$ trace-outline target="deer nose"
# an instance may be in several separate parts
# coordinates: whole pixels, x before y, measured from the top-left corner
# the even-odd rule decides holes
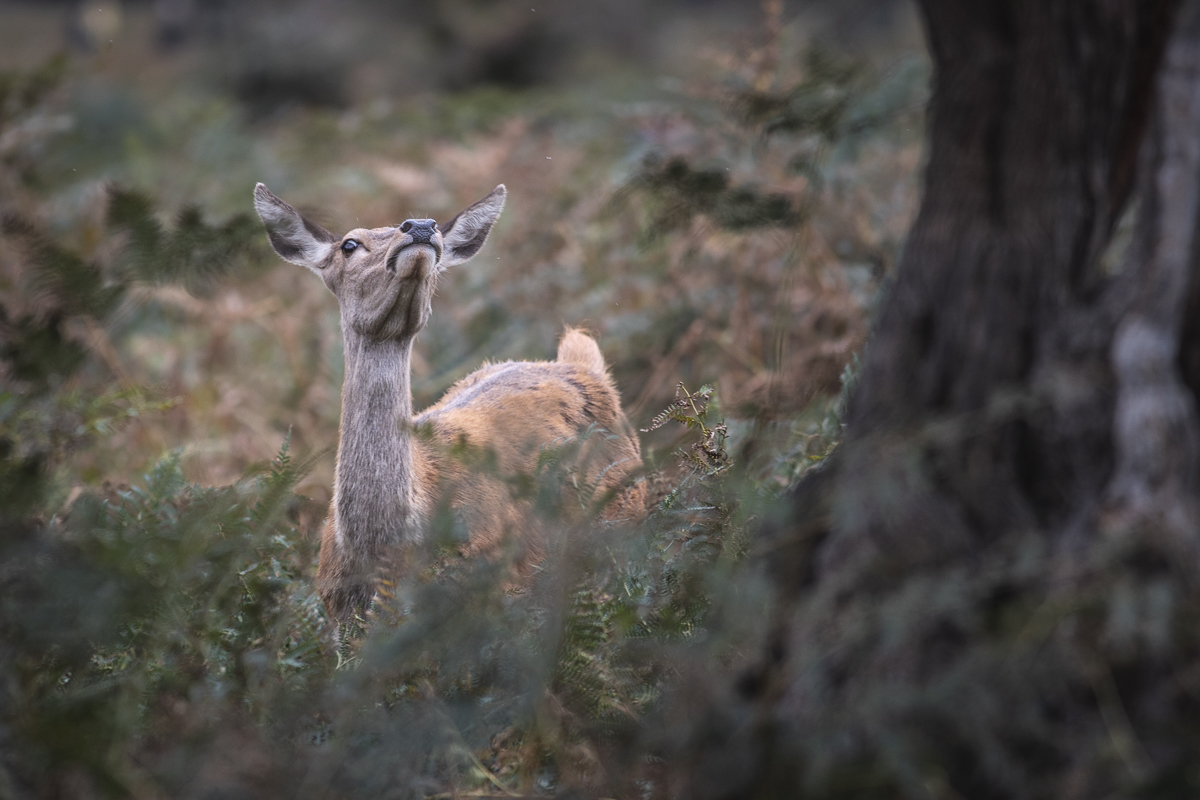
[[[402,224],[399,229],[403,233],[411,235],[413,243],[431,243],[437,226],[436,220],[430,219],[409,219]]]

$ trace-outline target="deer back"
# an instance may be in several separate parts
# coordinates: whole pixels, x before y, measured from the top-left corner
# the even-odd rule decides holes
[[[640,444],[621,408],[619,396],[606,373],[598,373],[576,363],[550,362],[509,362],[486,365],[452,387],[439,402],[417,417],[416,425],[431,430],[434,446],[428,448],[444,487],[450,492],[451,503],[470,532],[469,552],[486,551],[514,534],[536,553],[540,551],[531,493],[548,456],[561,457],[558,469],[572,477],[564,483],[560,508],[571,522],[581,517],[587,505],[608,500],[628,475],[641,466]],[[640,484],[632,495],[628,490],[604,507],[604,516],[612,519],[640,514]]]

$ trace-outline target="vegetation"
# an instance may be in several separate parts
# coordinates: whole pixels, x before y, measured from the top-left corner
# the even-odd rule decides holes
[[[0,796],[433,796],[498,795],[673,796],[684,742],[707,730],[688,697],[715,675],[739,675],[768,637],[769,585],[748,554],[787,506],[779,499],[835,451],[869,316],[913,211],[926,61],[914,52],[874,61],[799,44],[771,2],[764,27],[678,88],[589,84],[605,101],[572,102],[577,86],[524,88],[539,71],[515,66],[516,85],[420,95],[406,104],[350,94],[341,83],[266,49],[191,93],[132,75],[152,62],[181,80],[195,64],[101,48],[0,77],[0,640]],[[527,587],[508,586],[504,563],[462,561],[452,525],[437,530],[424,568],[386,586],[359,628],[338,641],[311,589],[318,534],[329,501],[341,365],[335,302],[271,256],[248,204],[255,179],[332,212],[334,230],[453,210],[503,179],[514,196],[478,267],[447,277],[414,364],[418,408],[486,358],[549,356],[563,322],[594,327],[648,451],[652,510],[639,526],[560,524],[549,555]],[[557,460],[549,450],[535,482],[558,486]],[[500,56],[471,70],[508,75]],[[540,492],[549,520],[562,493]],[[465,72],[447,69],[446,86],[461,87]]]
[[[50,797],[1171,798],[1196,796],[1200,489],[1200,246],[1197,242],[1200,0],[988,2],[995,13],[961,14],[961,0],[922,0],[936,70],[918,50],[897,4],[860,0],[788,21],[774,0],[750,24],[741,2],[564,4],[535,10],[511,0],[339,4],[334,20],[319,2],[1,7],[0,184],[0,800]],[[601,497],[562,467],[582,441],[555,443],[513,490],[534,495],[551,535],[547,555],[526,581],[512,581],[509,552],[487,561],[459,557],[464,532],[440,518],[421,557],[384,583],[357,623],[335,632],[312,589],[318,537],[328,506],[342,369],[336,305],[320,284],[271,256],[249,203],[255,180],[321,210],[331,230],[451,213],[503,180],[512,192],[505,216],[472,267],[446,275],[413,363],[418,408],[486,359],[550,356],[563,323],[595,330],[646,448],[649,514],[635,524],[567,523],[564,502],[594,511]],[[924,125],[930,125],[925,206],[914,218]],[[61,15],[70,52],[38,51]],[[864,48],[842,37],[846,14],[863,16]]]

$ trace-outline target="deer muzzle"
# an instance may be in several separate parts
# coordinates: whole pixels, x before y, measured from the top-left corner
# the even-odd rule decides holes
[[[413,269],[422,267],[421,262],[427,260],[429,269],[435,269],[443,257],[443,244],[441,234],[435,231],[427,240],[415,241],[411,234],[403,234],[393,242],[385,263],[388,270],[394,274],[408,276]]]

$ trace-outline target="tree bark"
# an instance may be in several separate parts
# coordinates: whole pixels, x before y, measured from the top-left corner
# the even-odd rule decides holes
[[[827,570],[868,550],[898,551],[915,562],[954,556],[1015,528],[1070,530],[1089,525],[1113,468],[1112,419],[1114,378],[1108,358],[1115,317],[1101,260],[1133,184],[1140,146],[1152,113],[1155,77],[1177,3],[1172,0],[1111,2],[926,0],[922,3],[936,72],[929,119],[929,159],[923,204],[881,313],[850,410],[834,532],[822,558]]]
[[[796,489],[788,520],[765,531],[758,545],[764,577],[775,590],[774,633],[757,662],[722,695],[688,764],[698,796],[834,796],[1096,797],[1166,788],[1200,742],[1189,735],[1200,643],[1176,608],[1200,609],[1200,179],[1200,0],[920,0],[934,69],[923,202],[879,315],[846,420],[846,438],[826,467]],[[711,750],[742,754],[753,766],[714,772]],[[1127,208],[1137,221],[1123,259],[1113,236]],[[1169,598],[1152,613],[1150,596]]]
[[[1186,361],[1180,357],[1198,344],[1193,329],[1185,339],[1185,319],[1196,319],[1195,298],[1189,298],[1189,285],[1200,272],[1196,267],[1200,254],[1200,45],[1200,8],[1194,2],[1184,7],[1159,83],[1158,113],[1151,130],[1141,180],[1141,210],[1122,292],[1129,300],[1113,341],[1112,362],[1117,380],[1117,399],[1114,417],[1115,472],[1108,488],[1107,529],[1153,524],[1186,541],[1200,529],[1200,510],[1197,506],[1200,472],[1200,431],[1194,382],[1189,386],[1185,376]]]

